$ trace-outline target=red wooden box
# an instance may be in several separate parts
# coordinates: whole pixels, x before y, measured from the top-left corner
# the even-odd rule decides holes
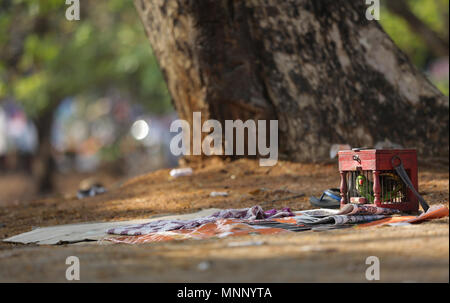
[[[341,197],[341,207],[352,200],[375,204],[380,207],[397,209],[402,211],[417,212],[419,208],[418,200],[415,196],[400,179],[393,167],[391,161],[393,157],[398,156],[401,160],[406,171],[416,191],[418,188],[417,152],[411,149],[391,150],[363,149],[352,149],[338,152],[339,160],[339,169],[341,177],[341,183],[340,187]]]

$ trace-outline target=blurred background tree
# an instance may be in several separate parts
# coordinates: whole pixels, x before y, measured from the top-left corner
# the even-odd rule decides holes
[[[28,117],[34,121],[38,135],[38,147],[34,157],[36,159],[33,171],[41,191],[52,191],[52,178],[55,168],[53,148],[51,144],[51,132],[55,114],[61,102],[68,98],[82,99],[86,103],[108,96],[118,96],[140,105],[148,114],[161,115],[173,111],[168,92],[136,11],[132,0],[111,0],[105,1],[81,0],[81,21],[66,21],[65,16],[66,5],[64,0],[0,0],[0,107],[7,102],[19,103]],[[444,53],[446,47],[448,53],[448,24],[449,0],[382,0],[381,24],[390,36],[413,61],[419,69],[427,72],[430,78],[445,94],[449,95],[448,66],[448,54]],[[116,159],[121,150],[116,147],[121,143],[116,140],[112,144],[103,147],[98,152],[109,155],[108,159]],[[427,33],[433,35],[435,43],[430,43]],[[128,132],[129,128],[121,131]],[[130,127],[125,123],[123,127]]]
[[[35,121],[39,136],[38,163],[36,172],[42,191],[50,191],[54,165],[51,154],[50,139],[51,127],[55,110],[65,97],[82,95],[96,97],[104,96],[112,91],[139,103],[152,113],[161,114],[171,110],[170,100],[166,87],[135,11],[132,1],[113,0],[107,1],[81,1],[81,20],[69,22],[65,18],[65,0],[2,0],[0,8],[0,43],[2,47],[0,51],[0,98],[12,98],[21,104],[28,116]]]
[[[385,1],[381,0],[382,7],[380,23],[394,41],[411,59],[420,70],[426,71],[433,82],[445,95],[449,96],[448,63],[449,39],[449,0],[405,0]]]

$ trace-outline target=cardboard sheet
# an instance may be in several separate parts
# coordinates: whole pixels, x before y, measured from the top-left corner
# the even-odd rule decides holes
[[[212,209],[205,209],[195,213],[162,216],[160,215],[145,219],[124,221],[97,223],[88,223],[61,225],[57,226],[38,228],[31,231],[2,240],[5,242],[28,244],[32,243],[42,245],[67,244],[76,243],[86,241],[97,241],[111,235],[106,234],[107,229],[120,226],[145,223],[157,220],[166,219],[172,219],[188,220],[208,216],[220,210],[219,209],[210,208]]]

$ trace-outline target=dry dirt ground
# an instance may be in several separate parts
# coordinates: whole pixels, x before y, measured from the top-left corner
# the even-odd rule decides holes
[[[201,240],[190,240],[140,245],[81,243],[74,245],[48,246],[0,244],[0,281],[6,282],[21,281],[65,282],[66,260],[68,256],[78,256],[80,260],[81,282],[311,282],[365,282],[366,260],[367,256],[377,256],[380,260],[381,282],[449,282],[449,219],[445,218],[422,224],[405,227],[377,227],[317,232],[288,233],[279,235]],[[304,164],[281,162],[271,168],[259,167],[257,161],[252,160],[224,161],[213,159],[194,166],[194,176],[174,179],[169,177],[168,170],[162,170],[135,178],[109,188],[107,193],[96,197],[79,200],[72,194],[20,203],[6,204],[0,208],[0,239],[28,231],[33,227],[80,222],[123,220],[145,218],[156,214],[193,212],[203,208],[240,208],[258,204],[265,208],[290,207],[294,210],[310,209],[308,198],[312,195],[319,195],[323,189],[338,186],[339,180],[336,164]],[[420,191],[430,204],[449,204],[449,173],[448,164],[420,167],[419,180]],[[263,245],[242,247],[229,247],[229,242],[262,241]],[[228,191],[229,197],[209,197],[210,191]],[[304,197],[288,199],[302,192]]]

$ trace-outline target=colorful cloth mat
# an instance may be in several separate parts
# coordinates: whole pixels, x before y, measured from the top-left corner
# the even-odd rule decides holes
[[[252,226],[237,219],[220,219],[213,222],[209,222],[191,229],[179,229],[175,230],[154,232],[152,233],[135,236],[125,236],[108,238],[105,239],[116,243],[139,244],[153,242],[158,242],[175,240],[194,239],[204,239],[214,237],[221,238],[231,236],[256,235],[271,234],[285,233],[290,231],[280,228],[275,228],[259,226]]]
[[[208,223],[212,223],[220,219],[244,219],[249,220],[266,219],[270,219],[291,216],[295,216],[288,207],[278,211],[274,209],[264,212],[260,206],[254,206],[250,208],[236,209],[227,209],[219,211],[208,217],[190,220],[160,220],[142,224],[117,227],[107,230],[107,234],[132,235],[144,235],[159,232],[178,230],[192,229]]]
[[[245,209],[236,209],[222,210],[210,216],[193,220],[161,220],[148,223],[109,229],[108,234],[123,235],[111,237],[104,239],[117,243],[138,244],[142,243],[189,239],[204,239],[214,237],[220,238],[232,236],[274,234],[305,231],[307,230],[318,231],[354,227],[358,228],[374,226],[391,225],[399,225],[419,223],[428,220],[449,216],[449,209],[443,205],[430,207],[429,211],[418,216],[401,216],[398,210],[377,207],[373,205],[364,205],[348,204],[340,210],[321,209],[301,211],[293,213],[287,208],[278,211],[274,210],[264,212],[260,206],[256,206]]]
[[[367,227],[374,226],[391,225],[395,226],[396,225],[400,225],[415,224],[434,219],[444,218],[449,216],[449,210],[447,206],[441,205],[436,205],[430,207],[427,212],[425,212],[418,216],[402,216],[390,217],[383,219],[363,224],[358,225],[357,227]]]

